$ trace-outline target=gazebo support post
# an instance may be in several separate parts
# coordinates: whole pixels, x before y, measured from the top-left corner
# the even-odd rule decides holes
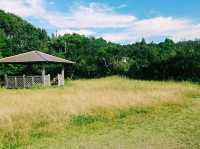
[[[45,66],[43,64],[42,73],[42,80],[44,86],[45,84]]]
[[[17,77],[15,75],[14,80],[15,88],[17,89],[18,88],[17,83]]]
[[[24,73],[23,76],[23,88],[26,88],[26,79]]]
[[[64,69],[64,65],[62,65],[62,70],[61,73],[62,79],[61,83],[62,81],[61,85],[64,85],[64,76],[65,74]]]
[[[64,86],[64,65],[62,65],[61,74],[58,74],[58,86]]]
[[[4,75],[5,81],[5,87],[8,88],[8,79],[7,74]]]

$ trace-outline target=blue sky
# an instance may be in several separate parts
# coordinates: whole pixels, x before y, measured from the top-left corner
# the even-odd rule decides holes
[[[167,37],[177,41],[184,40],[188,40],[200,38],[200,0],[8,0],[0,0],[0,8],[8,12],[11,12],[24,18],[36,26],[46,29],[49,34],[57,32],[58,34],[62,35],[66,33],[74,33],[74,32],[88,36],[102,37],[107,40],[118,43],[130,43],[138,41],[143,37],[148,41],[160,42]]]

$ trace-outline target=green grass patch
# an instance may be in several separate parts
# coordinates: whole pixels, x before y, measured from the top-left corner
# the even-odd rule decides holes
[[[3,138],[1,138],[1,148],[25,148],[28,146],[32,148],[39,148],[37,147],[46,148],[52,147],[59,148],[83,148],[93,148],[93,145],[98,148],[102,147],[107,148],[118,147],[121,143],[121,147],[132,148],[142,148],[146,146],[144,144],[150,148],[161,148],[163,142],[166,148],[171,148],[170,144],[174,146],[173,148],[190,148],[198,149],[200,146],[199,140],[200,136],[199,132],[200,120],[199,116],[200,112],[194,106],[192,102],[182,104],[167,104],[159,106],[149,106],[133,107],[117,109],[104,109],[96,110],[91,113],[86,113],[78,115],[74,115],[70,116],[68,121],[67,119],[62,121],[64,129],[51,130],[53,121],[50,117],[46,117],[42,115],[36,118],[37,122],[32,119],[32,123],[30,129],[26,130],[20,127],[16,128],[12,131],[5,133]],[[120,141],[115,137],[120,137]],[[143,139],[147,140],[142,143]]]

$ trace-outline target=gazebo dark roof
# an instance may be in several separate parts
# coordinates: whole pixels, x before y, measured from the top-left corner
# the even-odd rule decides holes
[[[6,63],[10,64],[19,63],[69,63],[73,64],[74,62],[67,60],[54,56],[38,51],[32,51],[28,52],[20,54],[13,56],[8,57],[0,59],[0,63]]]

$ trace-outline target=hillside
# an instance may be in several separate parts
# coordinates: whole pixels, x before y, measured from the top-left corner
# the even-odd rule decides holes
[[[66,86],[59,88],[37,88],[30,90],[12,90],[0,89],[0,148],[55,148],[88,148],[86,149],[101,148],[107,149],[114,148],[124,148],[128,149],[134,148],[141,149],[145,148],[154,149],[158,149],[163,148],[168,149],[196,149],[200,148],[200,116],[200,86],[187,82],[170,82],[148,81],[131,80],[119,77],[108,77],[99,79],[70,81],[66,81]]]
[[[48,37],[48,36],[45,30],[37,28],[21,18],[12,14],[0,11],[0,57],[8,56],[33,50],[38,50],[70,60],[77,62],[73,67],[67,67],[67,76],[72,76],[75,78],[92,78],[103,77],[113,75],[119,75],[137,79],[164,80],[181,80],[200,81],[200,44],[199,40],[178,42],[176,43],[170,39],[166,39],[162,42],[158,43],[147,43],[144,38],[140,42],[124,45],[109,42],[101,38],[89,37],[83,35],[73,34],[68,34],[57,36]],[[40,73],[40,69],[36,66],[30,70],[21,66],[6,66],[4,67],[0,65],[0,77],[4,78],[2,74],[6,73],[11,75],[31,73]],[[49,67],[49,72],[52,73],[59,68],[55,66]]]
[[[0,10],[0,50],[1,48],[0,55],[1,55],[5,57],[6,56],[14,55],[20,53],[32,50],[36,50],[40,49],[41,50],[45,50],[47,47],[48,36],[45,30],[40,29],[35,27],[26,21],[19,17],[13,14],[7,13],[3,12],[5,11]]]

